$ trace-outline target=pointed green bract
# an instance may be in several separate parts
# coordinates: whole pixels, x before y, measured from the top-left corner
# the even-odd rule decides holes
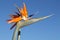
[[[17,36],[18,38],[17,34],[19,30],[19,29],[23,28],[23,27],[34,23],[45,19],[50,17],[54,15],[48,15],[50,16],[46,16],[41,18],[34,18],[27,21],[19,21],[16,26],[13,36],[12,40],[17,40]],[[18,39],[20,40],[20,38]]]

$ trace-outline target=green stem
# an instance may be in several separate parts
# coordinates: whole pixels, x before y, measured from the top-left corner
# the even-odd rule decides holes
[[[17,36],[19,29],[19,27],[17,25],[16,27],[13,34],[12,40],[17,40]]]

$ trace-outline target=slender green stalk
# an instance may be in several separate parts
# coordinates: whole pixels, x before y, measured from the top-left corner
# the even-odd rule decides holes
[[[19,28],[20,27],[16,27],[13,34],[12,40],[17,40],[17,35]]]

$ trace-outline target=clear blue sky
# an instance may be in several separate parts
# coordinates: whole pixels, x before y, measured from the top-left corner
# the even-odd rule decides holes
[[[44,20],[40,21],[36,23],[25,27],[21,29],[21,40],[60,40],[60,0],[0,0],[0,40],[12,40],[12,37],[14,29],[12,30],[8,29],[13,25],[7,23],[6,20],[9,19],[9,14],[15,13],[13,12],[18,10],[16,8],[14,5],[15,4],[19,5],[17,6],[22,6],[23,4],[21,3],[25,2],[27,7],[28,13],[29,14],[35,13],[35,12],[39,11],[39,13],[33,17],[41,17],[46,16],[51,14],[55,14],[55,15],[51,17]]]

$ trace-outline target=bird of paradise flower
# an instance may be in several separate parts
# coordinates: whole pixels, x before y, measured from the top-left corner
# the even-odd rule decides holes
[[[26,6],[24,2],[24,7],[20,9],[20,8],[17,7],[18,10],[18,12],[15,12],[16,13],[16,15],[10,15],[11,16],[11,19],[7,20],[8,23],[16,23],[10,28],[11,29],[15,27],[15,30],[14,30],[13,37],[12,37],[12,40],[20,40],[20,30],[19,29],[21,28],[28,25],[37,22],[38,21],[46,19],[46,18],[51,17],[52,15],[49,15],[41,18],[29,18],[32,17],[34,14],[32,14],[28,16],[28,13],[26,8]],[[22,22],[21,20],[25,20]],[[27,21],[27,20],[29,20]],[[15,26],[16,26],[16,27]],[[18,35],[17,35],[18,34]],[[17,37],[18,37],[18,38]],[[17,38],[17,39],[16,39]]]

